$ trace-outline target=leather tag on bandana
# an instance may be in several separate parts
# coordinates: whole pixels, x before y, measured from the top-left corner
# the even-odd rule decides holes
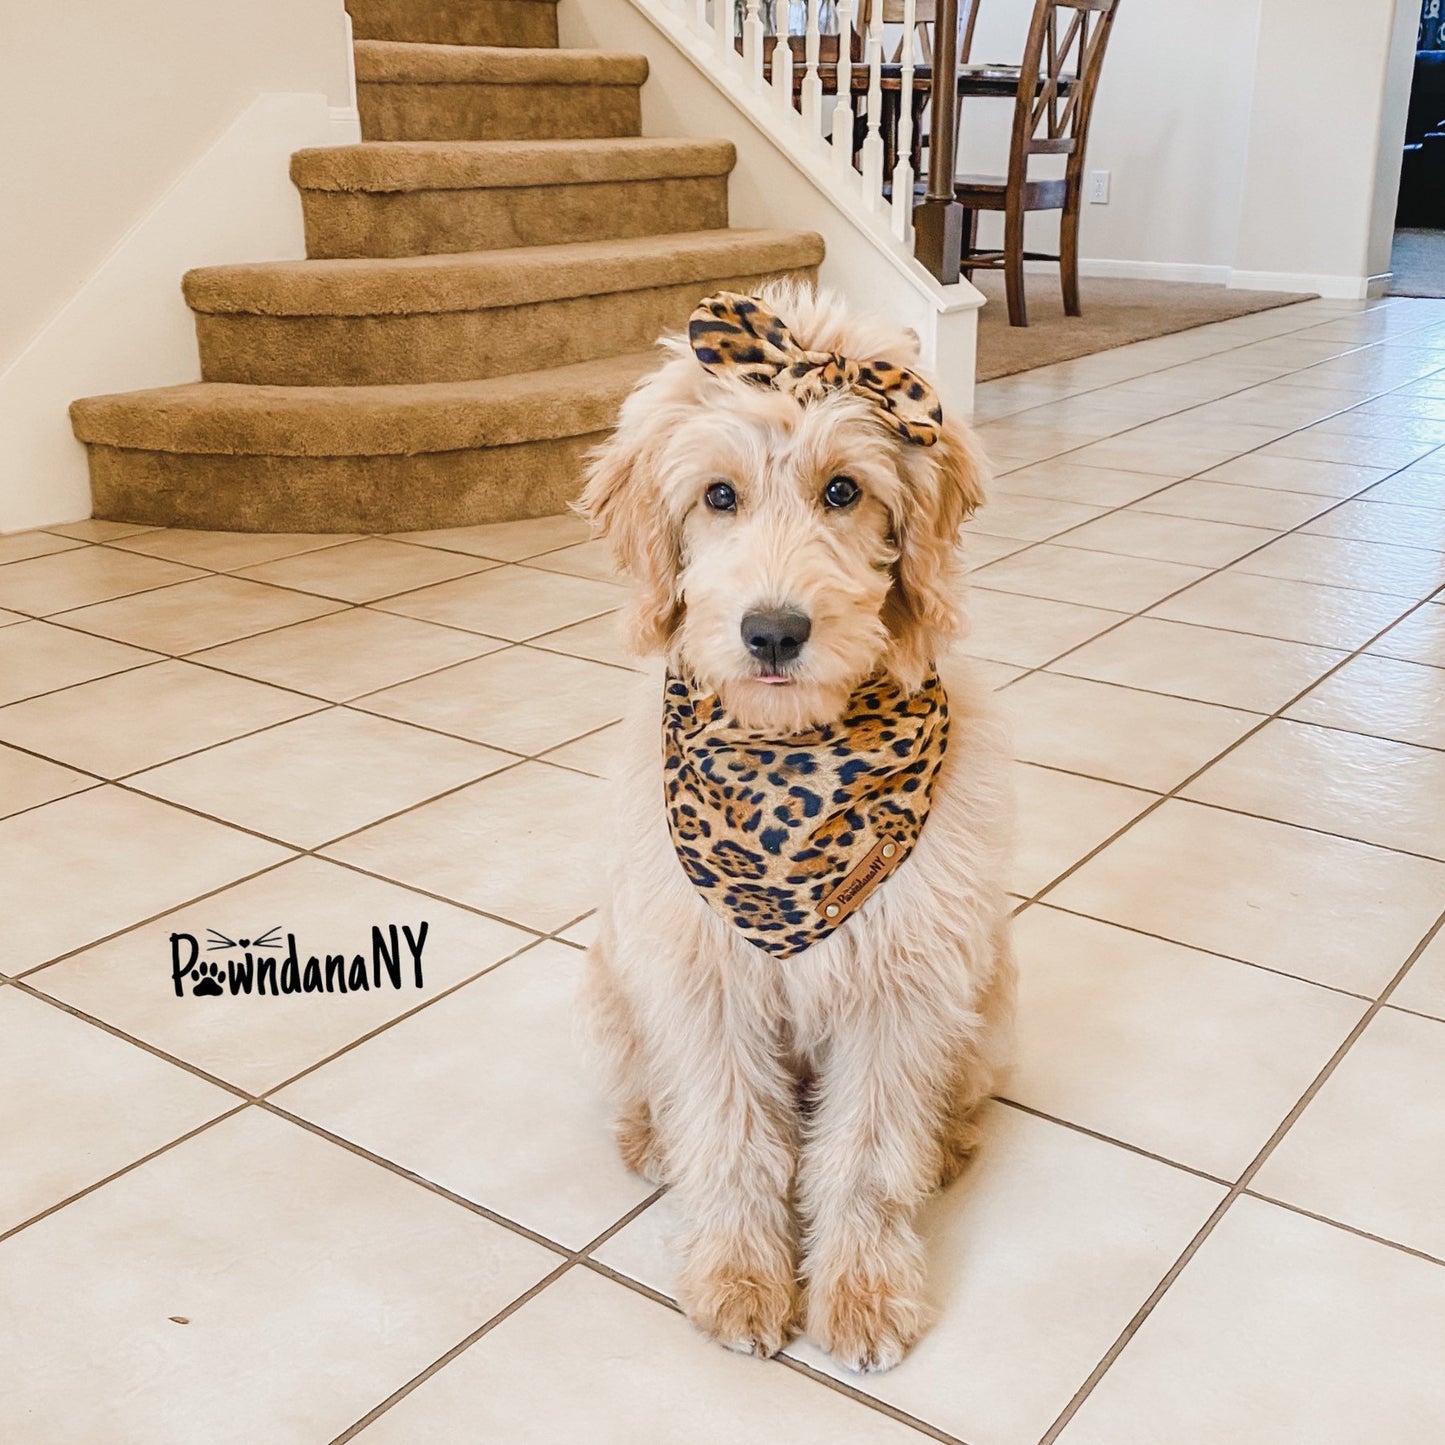
[[[879,840],[866,856],[842,881],[837,887],[820,901],[817,911],[831,925],[838,925],[854,912],[890,874],[899,859],[901,850],[895,841],[887,838]]]

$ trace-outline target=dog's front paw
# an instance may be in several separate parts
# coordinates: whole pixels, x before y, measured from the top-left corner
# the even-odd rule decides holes
[[[690,1320],[708,1335],[733,1351],[771,1358],[792,1338],[797,1326],[797,1285],[792,1273],[739,1266],[725,1266],[702,1270],[686,1269],[677,1284],[678,1300]]]
[[[895,1280],[886,1273],[855,1266],[842,1271],[826,1281],[815,1281],[811,1287],[807,1317],[807,1335],[842,1365],[858,1373],[885,1372],[900,1363],[925,1326],[925,1311],[916,1281]]]

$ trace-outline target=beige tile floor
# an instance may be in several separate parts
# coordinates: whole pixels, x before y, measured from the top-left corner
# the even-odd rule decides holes
[[[614,625],[621,594],[605,551],[569,518],[387,538],[235,536],[81,522],[0,541],[0,1356],[0,1439],[20,1445],[324,1445],[328,1442],[965,1442],[969,1445],[1440,1445],[1445,1421],[1445,305],[1396,299],[1381,304],[1309,303],[1148,342],[980,387],[978,423],[999,468],[992,501],[968,528],[974,656],[1014,718],[1023,824],[1015,887],[1022,972],[1018,1060],[976,1165],[924,1215],[936,1322],[907,1362],[885,1377],[847,1378],[803,1340],[775,1363],[736,1358],[702,1341],[671,1306],[670,1203],[619,1166],[571,1022],[617,716],[634,681]],[[370,928],[428,923],[423,985],[263,997],[176,995],[170,944],[295,934],[299,954],[367,951]]]

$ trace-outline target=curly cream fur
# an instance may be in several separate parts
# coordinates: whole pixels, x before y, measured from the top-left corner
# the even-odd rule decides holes
[[[616,435],[596,458],[581,508],[608,534],[633,582],[633,639],[718,691],[738,721],[762,729],[794,731],[835,718],[855,685],[881,665],[914,687],[936,657],[951,701],[951,745],[936,783],[931,817],[910,860],[831,936],[784,961],[758,950],[699,898],[679,867],[663,812],[659,676],[641,688],[609,829],[614,859],[587,972],[586,1005],[616,1111],[619,1146],[628,1165],[674,1187],[685,1219],[678,1297],[694,1323],[730,1347],[764,1355],[776,1352],[799,1326],[844,1364],[859,1371],[896,1365],[924,1324],[923,1262],[913,1216],[928,1192],[953,1178],[975,1142],[972,1115],[1004,1067],[1014,995],[1004,882],[1010,821],[1004,746],[981,689],[945,651],[961,626],[957,526],[981,500],[981,460],[965,429],[951,420],[935,448],[899,440],[866,401],[841,392],[805,406],[769,390],[709,374],[676,342],[667,362],[628,399]],[[849,315],[833,297],[782,285],[764,294],[805,348],[915,363],[916,343],[890,323]],[[808,612],[814,626],[790,687],[764,685],[740,638],[743,612],[784,604]],[[858,481],[864,497],[845,512],[828,512],[818,501],[827,479],[842,472]],[[737,488],[737,514],[710,513],[702,495],[718,479]]]

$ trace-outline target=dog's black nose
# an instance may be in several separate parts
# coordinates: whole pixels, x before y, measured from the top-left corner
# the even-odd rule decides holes
[[[810,635],[811,621],[805,614],[789,609],[772,609],[747,613],[742,620],[741,630],[744,643],[752,655],[776,669],[796,659]]]

